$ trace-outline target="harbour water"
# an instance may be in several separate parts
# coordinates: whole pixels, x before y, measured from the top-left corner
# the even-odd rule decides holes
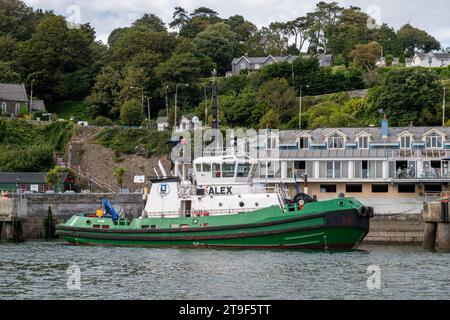
[[[426,252],[419,247],[381,246],[363,246],[357,251],[340,253],[289,251],[249,251],[127,248],[113,247],[90,247],[70,246],[60,242],[28,242],[20,244],[0,243],[0,299],[195,299],[355,299],[450,299],[450,254]],[[378,290],[373,280],[375,276],[380,280]],[[367,272],[379,269],[380,273]],[[78,282],[81,289],[76,288]]]

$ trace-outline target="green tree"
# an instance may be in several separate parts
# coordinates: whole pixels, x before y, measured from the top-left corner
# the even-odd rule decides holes
[[[121,107],[120,112],[120,120],[123,125],[128,126],[136,126],[140,125],[145,118],[141,104],[140,100],[135,99],[131,99],[124,102]]]
[[[0,82],[5,83],[20,83],[21,79],[20,74],[14,71],[10,63],[0,61]]]
[[[291,87],[286,79],[278,78],[270,80],[263,84],[258,91],[256,97],[256,102],[259,104],[261,109],[266,110],[272,109],[274,113],[278,115],[278,119],[283,122],[288,121],[295,112],[292,111],[298,108],[298,101],[295,90]],[[272,116],[271,112],[268,116]]]
[[[97,74],[94,85],[92,89],[91,95],[86,98],[86,102],[90,107],[91,112],[94,116],[99,115],[105,116],[109,116],[114,113],[114,106],[119,96],[119,92],[120,74],[116,71],[110,66],[106,66]]]
[[[257,31],[257,28],[252,22],[245,20],[243,16],[239,15],[233,15],[235,16],[230,16],[225,22],[230,28],[234,33],[236,37],[236,40],[242,42],[246,42],[251,36],[253,34]]]
[[[260,120],[259,125],[260,128],[277,128],[280,124],[280,118],[278,114],[272,109],[269,109]]]
[[[140,30],[154,32],[166,32],[167,30],[165,26],[165,24],[161,18],[153,14],[149,14],[145,13],[144,16],[134,22],[132,26],[137,29]]]
[[[405,50],[407,57],[413,57],[416,50],[424,52],[428,52],[434,50],[439,50],[441,47],[440,43],[435,38],[424,31],[414,27],[409,24],[405,24],[398,32],[397,34],[400,42]]]
[[[436,73],[430,70],[423,68],[406,68],[402,69],[392,69],[387,73],[382,81],[380,88],[374,92],[370,98],[373,102],[375,109],[383,109],[388,115],[392,125],[397,126],[407,126],[412,121],[417,125],[438,125],[442,113],[440,106],[442,100],[443,88]],[[427,114],[429,112],[434,114],[430,119]]]
[[[124,168],[120,167],[116,168],[115,168],[113,172],[113,175],[116,180],[117,184],[119,185],[120,189],[122,189],[123,181],[125,173],[126,172]]]
[[[368,71],[375,67],[376,63],[381,55],[381,46],[376,42],[372,42],[366,45],[356,45],[354,49],[350,52],[349,57],[355,65],[363,67],[367,71]]]
[[[236,44],[235,34],[231,30],[229,26],[224,23],[218,23],[208,27],[202,32],[198,34],[194,41],[200,53],[208,55],[217,66],[219,73],[223,74],[230,69],[230,63],[234,56]]]
[[[178,29],[178,33],[184,25],[189,21],[189,19],[188,12],[183,8],[178,6],[174,8],[173,18],[172,23],[171,21],[168,27]]]
[[[55,192],[57,186],[60,182],[61,178],[61,172],[59,168],[56,167],[54,168],[48,172],[45,178],[45,183],[51,186]]]

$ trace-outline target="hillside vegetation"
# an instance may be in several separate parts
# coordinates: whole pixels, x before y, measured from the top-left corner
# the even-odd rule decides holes
[[[0,119],[0,171],[4,172],[25,171],[35,172],[42,171],[47,171],[55,166],[54,157],[55,152],[63,152],[74,131],[74,124],[69,122],[54,122],[50,124],[42,125],[33,125],[21,120]]]

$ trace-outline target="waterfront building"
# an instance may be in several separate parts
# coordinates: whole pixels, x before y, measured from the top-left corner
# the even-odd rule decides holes
[[[258,142],[255,146],[260,163],[255,173],[254,181],[272,186],[282,184],[290,188],[291,194],[296,194],[296,184],[303,191],[306,183],[301,179],[301,175],[307,175],[309,195],[316,195],[318,199],[336,198],[340,193],[360,199],[367,204],[375,207],[377,213],[417,213],[421,211],[425,197],[445,191],[450,191],[450,128],[436,127],[389,127],[387,118],[380,127],[350,128],[333,128],[298,131],[294,130],[274,131],[267,130],[264,134],[258,136]],[[236,152],[249,152],[251,143],[238,143],[244,149]]]

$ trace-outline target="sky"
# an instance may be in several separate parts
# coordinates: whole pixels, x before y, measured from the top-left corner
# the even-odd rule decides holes
[[[302,0],[197,0],[62,0],[25,0],[26,3],[35,9],[39,8],[47,10],[52,10],[56,13],[67,17],[69,21],[79,21],[83,23],[90,22],[97,32],[97,38],[105,43],[110,32],[116,28],[129,26],[145,13],[152,13],[162,18],[167,24],[172,20],[173,8],[177,6],[181,6],[190,12],[194,9],[203,6],[213,9],[219,13],[220,17],[225,18],[237,14],[241,15],[259,27],[265,26],[274,21],[287,21],[303,15],[314,10],[315,4],[320,1]],[[444,0],[337,0],[341,6],[357,6],[382,23],[387,23],[397,29],[408,22],[421,29],[425,30],[439,40],[444,48],[450,46],[450,1]]]

